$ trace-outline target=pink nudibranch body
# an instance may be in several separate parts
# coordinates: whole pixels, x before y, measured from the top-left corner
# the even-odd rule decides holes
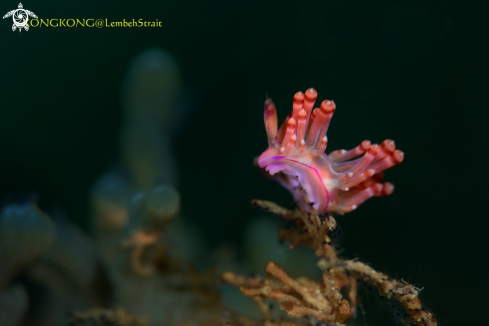
[[[366,140],[356,147],[350,150],[341,150],[333,151],[328,155],[324,152],[327,145],[326,132],[336,107],[334,101],[326,100],[322,102],[320,108],[313,109],[317,96],[317,91],[310,87],[305,94],[299,92],[294,95],[292,111],[278,130],[277,111],[271,99],[266,100],[264,108],[265,127],[268,139],[269,148],[259,156],[258,161],[259,166],[269,172],[279,182],[292,193],[297,204],[309,211],[310,205],[320,213],[333,212],[343,214],[352,211],[366,200],[374,196],[383,196],[390,195],[395,187],[390,183],[381,183],[383,175],[382,171],[402,162],[405,153],[395,149],[395,142],[388,139],[378,145]],[[310,202],[308,204],[299,186],[303,187]]]

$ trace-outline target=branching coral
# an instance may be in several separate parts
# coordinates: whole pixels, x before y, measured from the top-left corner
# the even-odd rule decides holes
[[[375,286],[381,296],[392,297],[401,304],[412,319],[416,325],[436,326],[437,322],[433,314],[423,307],[418,296],[420,290],[402,280],[395,280],[363,263],[354,261],[347,261],[336,259],[323,258],[318,262],[318,266],[323,270],[335,270],[341,273],[351,275],[357,279],[361,279]]]
[[[223,275],[222,279],[226,282],[239,286],[242,293],[248,296],[274,300],[280,302],[281,308],[285,310],[290,317],[300,318],[313,317],[319,321],[327,323],[338,323],[342,324],[351,318],[353,311],[349,302],[356,304],[356,283],[345,276],[337,273],[323,273],[322,283],[304,277],[294,280],[279,266],[272,262],[268,262],[265,272],[274,279],[251,278],[241,277],[228,272]],[[316,248],[317,256],[337,257],[334,249],[330,244],[331,240],[328,233],[336,227],[336,222],[332,217],[319,215],[315,213],[308,213],[299,207],[296,211],[288,210],[270,202],[255,200],[251,204],[263,208],[276,214],[298,226],[298,229],[289,229],[280,233],[282,240],[289,240],[292,245],[304,244]],[[350,301],[345,300],[340,291],[344,288],[348,288]],[[264,314],[265,318],[268,319],[268,315]]]
[[[280,266],[270,261],[264,270],[271,278],[265,278],[260,276],[248,277],[237,275],[231,272],[224,273],[220,278],[225,282],[238,286],[243,294],[254,298],[264,318],[265,325],[278,325],[284,323],[284,320],[272,320],[268,305],[263,303],[263,299],[277,301],[288,316],[294,318],[295,322],[287,321],[291,323],[299,323],[302,318],[312,318],[323,323],[338,325],[343,325],[354,315],[357,303],[357,280],[363,280],[377,287],[380,295],[397,300],[406,310],[408,317],[404,322],[409,325],[428,326],[436,326],[437,322],[432,313],[423,308],[418,297],[418,289],[402,281],[395,280],[358,261],[346,260],[341,259],[332,245],[331,233],[336,227],[336,220],[328,214],[319,215],[313,208],[309,212],[300,207],[292,211],[281,207],[271,202],[259,200],[254,200],[251,204],[273,213],[293,224],[296,228],[279,230],[279,240],[290,242],[292,247],[300,244],[313,248],[319,258],[318,267],[322,269],[322,281],[317,281],[302,277],[293,280]],[[299,187],[307,201],[304,189]]]

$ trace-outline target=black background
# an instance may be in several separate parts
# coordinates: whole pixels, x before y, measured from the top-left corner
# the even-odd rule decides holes
[[[211,246],[239,242],[247,220],[258,213],[248,206],[252,198],[271,199],[283,204],[290,204],[290,194],[263,177],[250,161],[267,147],[261,111],[266,92],[274,100],[282,120],[290,110],[293,93],[315,87],[321,100],[332,97],[338,106],[328,133],[328,150],[353,147],[366,138],[378,143],[390,137],[405,154],[405,162],[386,172],[386,178],[397,186],[391,197],[369,200],[356,211],[336,219],[346,233],[342,243],[347,257],[357,256],[380,270],[426,288],[420,295],[428,307],[436,313],[443,325],[483,325],[486,318],[487,225],[488,181],[487,138],[488,34],[487,1],[387,1],[375,0],[271,1],[128,1],[29,1],[22,4],[41,18],[106,18],[110,21],[140,19],[162,21],[162,28],[32,28],[27,32],[11,32],[11,19],[0,20],[1,59],[0,64],[0,191],[3,196],[13,191],[37,191],[41,204],[60,203],[76,223],[87,228],[88,190],[96,179],[118,156],[118,130],[120,122],[120,87],[130,59],[148,47],[159,46],[171,52],[180,64],[193,107],[174,145],[180,168],[182,203],[185,215],[202,230]],[[369,325],[396,324],[389,312],[376,308],[375,303],[367,306]],[[0,11],[6,12],[18,7],[16,2],[2,1]]]

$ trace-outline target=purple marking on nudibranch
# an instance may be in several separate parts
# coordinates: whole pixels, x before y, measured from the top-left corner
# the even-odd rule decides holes
[[[295,162],[296,163],[304,166],[309,169],[311,169],[315,172],[318,179],[321,180],[321,177],[318,170],[315,168],[311,166],[301,162],[289,159],[284,159],[287,161]],[[326,207],[328,207],[330,202],[330,197],[331,197],[328,190],[324,184],[325,183],[320,182],[320,184],[324,190],[326,194],[327,197],[326,202]]]

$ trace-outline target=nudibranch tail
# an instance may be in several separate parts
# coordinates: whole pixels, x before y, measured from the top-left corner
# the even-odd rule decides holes
[[[269,147],[258,159],[258,164],[276,178],[285,187],[290,190],[298,204],[303,206],[307,211],[311,205],[319,212],[336,212],[342,214],[353,210],[366,200],[374,196],[386,196],[391,194],[394,188],[391,183],[381,183],[383,175],[382,171],[402,162],[404,153],[396,149],[394,141],[387,139],[379,145],[365,140],[351,150],[340,150],[334,151],[327,156],[324,152],[328,143],[326,134],[333,115],[336,109],[336,104],[331,100],[324,100],[318,108],[313,109],[318,93],[311,87],[305,93],[299,92],[295,94],[293,100],[292,110],[278,130],[277,117],[277,111],[271,99],[266,100],[264,110],[264,118]],[[310,203],[306,203],[299,186],[304,188]]]

